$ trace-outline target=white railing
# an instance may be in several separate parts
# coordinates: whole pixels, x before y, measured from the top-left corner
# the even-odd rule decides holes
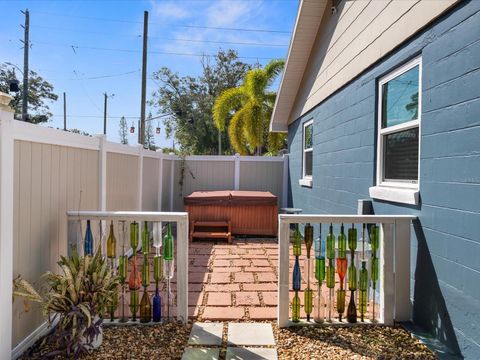
[[[311,215],[305,214],[297,215],[281,214],[279,218],[279,248],[278,271],[279,278],[278,287],[278,327],[287,327],[295,324],[289,320],[289,311],[290,303],[289,299],[290,281],[289,265],[290,243],[290,224],[322,224],[322,238],[327,237],[328,224],[378,224],[380,228],[380,243],[379,258],[380,262],[379,295],[379,322],[390,326],[395,322],[407,321],[411,320],[410,272],[410,223],[417,217],[405,215],[392,216],[388,215]]]
[[[70,237],[75,236],[78,221],[84,221],[89,220],[99,222],[97,223],[113,221],[118,223],[119,221],[131,222],[135,221],[141,224],[146,221],[155,223],[168,222],[174,222],[177,224],[176,259],[175,257],[177,281],[176,289],[177,319],[184,322],[188,322],[188,214],[184,212],[136,212],[114,211],[68,211],[67,216],[69,223],[69,231]],[[74,239],[75,244],[78,239]]]

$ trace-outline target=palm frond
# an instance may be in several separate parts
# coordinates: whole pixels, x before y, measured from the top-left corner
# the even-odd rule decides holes
[[[232,118],[229,125],[228,132],[230,141],[236,152],[237,152],[241,155],[249,155],[249,152],[246,143],[244,135],[244,116],[248,109],[245,107],[236,112]]]
[[[285,61],[280,59],[274,59],[267,64],[264,69],[265,74],[266,74],[268,85],[270,85],[275,79],[283,70],[284,69]]]
[[[225,90],[221,94],[216,100],[213,107],[213,117],[215,125],[219,130],[223,131],[228,118],[230,117],[231,112],[237,110],[241,105],[242,101],[245,97],[245,91],[243,87],[238,87]]]

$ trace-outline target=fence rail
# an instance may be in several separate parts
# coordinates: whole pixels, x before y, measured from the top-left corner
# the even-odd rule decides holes
[[[375,285],[372,280],[372,271],[378,273],[379,297],[378,321],[391,326],[394,322],[411,320],[410,280],[410,224],[416,217],[405,215],[393,216],[371,215],[295,215],[281,214],[279,218],[278,306],[278,326],[287,327],[299,321],[300,305],[298,294],[301,290],[300,268],[298,264],[302,243],[305,242],[308,257],[309,247],[315,245],[315,253],[313,270],[308,259],[306,269],[316,275],[307,277],[307,286],[304,290],[304,312],[309,320],[314,307],[326,307],[315,316],[317,322],[329,321],[334,322],[331,312],[335,302],[338,314],[343,314],[346,308],[345,304],[347,287],[344,281],[350,274],[354,274],[348,283],[352,298],[361,292],[362,316],[367,312],[367,296],[372,291],[373,310],[375,313]],[[362,264],[368,284],[367,288],[358,288],[357,268],[355,264],[357,233],[354,229],[360,225],[361,229],[368,228],[364,224],[370,226],[379,224],[379,242],[371,246],[370,254],[375,264],[368,270],[365,265],[366,257],[362,257]],[[322,231],[319,238],[313,241],[313,228],[310,228],[311,224],[329,225],[352,224],[352,232],[345,236],[332,233],[333,226],[327,231]],[[295,229],[293,243],[295,262],[291,284],[289,270],[291,233],[290,224],[308,224],[305,230],[305,241],[301,240],[299,232]],[[329,300],[322,303],[322,273],[325,278],[325,261],[330,261],[326,273],[327,279],[329,271],[333,271],[332,277],[327,287],[330,293]],[[292,321],[289,316],[290,305],[289,292],[292,287],[295,293],[292,303]],[[318,301],[314,301],[312,287],[318,289],[317,297]],[[351,253],[349,264],[356,268],[350,272],[346,265]],[[353,304],[356,322],[357,307],[361,309],[358,302]],[[372,234],[361,235],[361,241],[365,244],[366,238]],[[334,288],[339,289],[335,300]],[[312,279],[318,286],[310,285]],[[322,316],[328,312],[327,306],[331,314]],[[339,264],[335,267],[335,258]],[[344,268],[340,277],[340,268]],[[327,244],[322,244],[327,237]],[[322,263],[323,271],[319,268]],[[378,262],[378,268],[374,267]],[[378,247],[379,254],[376,253]]]

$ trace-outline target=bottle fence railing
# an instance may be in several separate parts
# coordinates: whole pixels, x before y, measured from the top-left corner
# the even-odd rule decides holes
[[[107,258],[110,267],[120,280],[118,302],[105,317],[106,323],[155,323],[173,319],[176,313],[176,319],[184,322],[188,321],[188,214],[181,212],[145,212],[67,211],[69,252],[75,249],[80,255],[93,254],[97,249]],[[176,237],[172,232],[172,223],[176,224]]]
[[[410,223],[416,218],[411,216],[344,215],[279,215],[278,310],[278,323],[281,328],[301,323],[324,323],[344,324],[362,322],[366,323],[379,322],[387,325],[411,319],[410,281]]]

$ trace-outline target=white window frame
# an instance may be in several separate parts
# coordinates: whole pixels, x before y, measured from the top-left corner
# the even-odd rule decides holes
[[[421,119],[422,90],[421,86],[422,78],[422,60],[420,56],[413,59],[380,79],[378,85],[378,98],[377,121],[378,126],[377,137],[377,167],[376,171],[377,177],[377,186],[401,188],[418,190],[420,181],[420,163]],[[418,90],[419,94],[418,101],[418,118],[407,122],[382,129],[382,105],[383,95],[382,86],[386,83],[403,74],[417,66],[419,67],[419,83]],[[414,128],[418,128],[419,133],[418,154],[418,175],[417,180],[392,180],[384,179],[384,137],[389,134]]]
[[[306,156],[304,155],[308,152],[312,152],[312,174],[313,172],[313,132],[312,135],[312,147],[306,149],[305,146],[305,133],[306,127],[310,126],[311,124],[313,128],[313,119],[312,119],[303,123],[302,136],[302,179],[299,180],[299,184],[302,186],[311,187],[313,182],[313,174],[311,175],[306,175],[305,172]]]

